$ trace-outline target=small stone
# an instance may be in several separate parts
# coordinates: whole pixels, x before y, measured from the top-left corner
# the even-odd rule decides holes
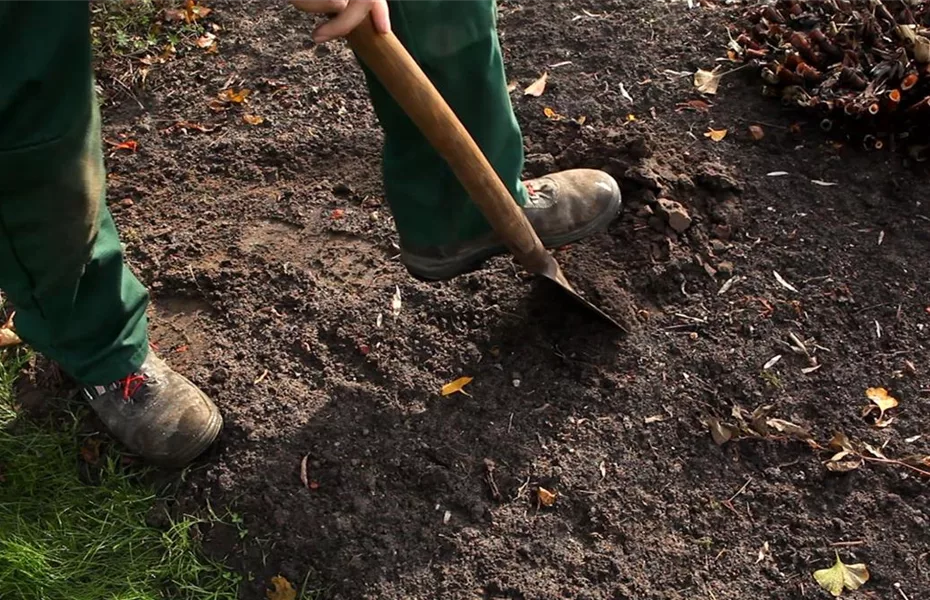
[[[686,209],[678,202],[664,198],[659,198],[656,212],[667,220],[670,227],[678,233],[682,233],[688,229],[692,224],[692,220]]]
[[[721,275],[728,276],[732,275],[734,268],[733,262],[725,261],[717,264],[717,270]]]
[[[127,197],[127,198],[122,199],[119,204],[123,208],[131,208],[134,204],[134,203],[132,199]]]
[[[521,380],[519,379],[514,379],[512,383],[515,388],[519,388],[521,384]]]
[[[229,376],[227,369],[220,367],[213,372],[210,377],[211,383],[218,384],[224,383],[228,380]]]
[[[714,236],[723,241],[727,241],[731,238],[732,234],[732,228],[728,225],[723,224],[719,224],[715,226],[713,232]]]

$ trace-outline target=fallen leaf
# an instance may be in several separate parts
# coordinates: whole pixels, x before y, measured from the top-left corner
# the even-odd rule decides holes
[[[869,454],[874,457],[883,459],[887,458],[881,451],[881,450],[869,444],[864,444],[863,446],[865,451]]]
[[[737,432],[733,426],[721,422],[715,418],[710,418],[707,423],[709,427],[714,442],[718,445],[722,445],[731,440]]]
[[[658,415],[649,416],[644,419],[645,424],[649,424],[666,420],[668,417],[664,414],[656,414]]]
[[[910,455],[901,459],[901,463],[902,462],[911,466],[920,467],[930,467],[930,456],[924,455]]]
[[[836,562],[831,568],[818,570],[813,573],[814,578],[822,588],[836,597],[840,596],[844,588],[850,591],[856,590],[869,580],[870,575],[865,564],[844,565],[837,552]]]
[[[396,286],[394,295],[393,295],[391,304],[392,312],[395,318],[399,315],[402,307],[402,301],[401,292],[398,285]]]
[[[620,92],[623,97],[632,104],[633,103],[634,103],[633,99],[629,93],[626,89],[622,81],[619,85]]]
[[[243,121],[250,125],[258,125],[264,122],[264,118],[260,116],[256,115],[244,114],[243,117]]]
[[[787,289],[795,293],[799,293],[798,289],[784,279],[777,271],[772,271],[778,283]]]
[[[542,487],[538,487],[537,492],[537,496],[540,503],[544,506],[551,506],[556,502],[557,494],[546,489]]]
[[[508,84],[507,89],[508,93],[513,92],[518,86],[517,82],[513,81]]]
[[[12,312],[4,324],[0,328],[0,347],[6,347],[18,345],[22,343],[22,341],[16,333],[13,321],[16,312]]]
[[[861,467],[863,463],[863,459],[845,450],[836,454],[827,461],[826,466],[828,470],[835,472],[847,472],[855,470]]]
[[[343,218],[345,214],[345,210],[340,208],[338,208],[333,210],[331,214],[332,218],[337,220]]]
[[[524,90],[524,95],[529,95],[535,97],[541,96],[545,89],[548,78],[548,73],[544,72],[540,77],[526,88]]]
[[[447,396],[458,392],[465,395],[470,396],[463,388],[473,380],[473,377],[466,377],[461,377],[443,386],[441,390],[441,396]]]
[[[704,133],[704,136],[709,138],[715,142],[719,142],[725,138],[728,132],[726,129],[716,130],[710,127],[707,132]]]
[[[782,355],[776,355],[773,357],[763,365],[763,370],[767,370],[771,368],[781,360]]]
[[[886,389],[879,387],[875,387],[866,389],[866,395],[881,412],[879,417],[883,416],[885,411],[898,406],[899,405],[898,400],[890,395]]]
[[[818,364],[810,367],[802,368],[801,371],[804,374],[809,374],[814,372],[818,370],[822,367],[822,364]]]
[[[100,448],[102,440],[98,438],[88,438],[82,445],[80,451],[81,456],[84,461],[89,464],[94,465],[98,463],[100,456]]]
[[[208,32],[196,40],[195,44],[201,48],[208,48],[215,44],[216,35],[212,33]]]
[[[854,452],[854,449],[850,440],[843,432],[837,432],[828,444],[829,448],[838,451]]]
[[[584,125],[585,122],[587,117],[583,115],[582,115],[575,119],[575,122],[579,125]]]
[[[217,99],[223,102],[238,104],[245,102],[247,97],[251,94],[251,90],[246,88],[241,88],[238,92],[234,92],[231,88],[228,88],[223,90],[218,94]]]
[[[114,151],[123,149],[128,150],[135,153],[138,147],[138,142],[134,140],[129,140],[122,142],[117,142],[109,140],[105,140],[114,150]]]
[[[886,418],[877,420],[874,424],[875,427],[880,428],[885,428],[891,425],[894,421],[896,417],[888,417]]]
[[[757,125],[750,125],[749,128],[749,132],[754,141],[759,141],[763,139],[765,134],[763,128]]]
[[[717,93],[720,81],[720,74],[718,74],[716,69],[713,71],[707,71],[700,68],[694,75],[694,86],[699,92],[712,95]]]
[[[546,117],[551,120],[558,121],[563,119],[562,115],[559,114],[551,108],[545,107],[543,111]]]
[[[285,578],[279,575],[271,578],[272,589],[266,590],[266,596],[267,600],[296,600],[297,593],[292,584]]]
[[[793,423],[781,419],[773,418],[766,421],[768,426],[780,432],[804,441],[813,439],[813,436],[804,428]]]
[[[754,563],[757,564],[763,561],[770,551],[769,543],[766,541],[763,545],[758,552],[757,560]]]
[[[636,116],[633,114],[631,113],[626,116],[626,122],[633,122],[637,120]]]
[[[696,99],[676,104],[676,112],[680,112],[686,110],[693,110],[699,112],[708,112],[712,105],[705,101],[699,99]]]

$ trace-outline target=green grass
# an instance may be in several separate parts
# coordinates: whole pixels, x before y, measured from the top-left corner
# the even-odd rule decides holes
[[[23,354],[0,354],[0,598],[7,600],[235,600],[240,578],[221,565],[205,559],[198,553],[197,528],[206,521],[188,516],[161,529],[147,525],[146,518],[160,500],[155,492],[140,480],[138,472],[131,474],[121,469],[116,456],[104,454],[90,484],[84,478],[75,418],[67,420],[71,425],[33,423],[20,416],[13,407],[11,388]]]
[[[164,9],[180,8],[184,6],[184,0],[108,0],[103,2],[92,2],[92,39],[95,51],[111,57],[142,56],[149,53],[158,51],[166,45],[177,46],[182,39],[203,35],[203,28],[197,23],[165,23],[162,17]]]

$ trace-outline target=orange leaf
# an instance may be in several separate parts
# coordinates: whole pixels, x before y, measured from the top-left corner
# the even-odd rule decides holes
[[[107,143],[112,146],[114,150],[119,150],[123,149],[128,150],[132,152],[136,151],[138,147],[138,142],[134,140],[128,140],[124,142],[117,142],[109,140],[106,140]]]
[[[725,129],[717,130],[710,128],[704,134],[704,136],[709,138],[715,142],[718,142],[725,138],[727,134],[727,130]]]
[[[243,117],[243,121],[250,125],[258,125],[264,122],[263,117],[256,115],[245,114]]]
[[[524,89],[524,95],[529,95],[535,97],[541,96],[545,89],[548,78],[548,73],[544,72],[542,76],[541,76],[529,86]]]
[[[228,88],[221,91],[218,96],[219,100],[230,103],[239,104],[243,103],[251,92],[248,88],[243,88],[236,92],[229,88]]]
[[[470,396],[463,388],[473,380],[473,377],[461,377],[443,386],[441,390],[442,396],[447,396],[457,392]]]
[[[543,112],[547,118],[551,120],[558,121],[563,119],[562,115],[561,115],[551,108],[545,107]]]
[[[537,492],[537,496],[540,503],[544,506],[551,506],[556,502],[557,494],[546,489],[542,487],[538,487]]]
[[[297,592],[291,583],[285,578],[279,575],[271,578],[272,589],[266,590],[266,596],[267,600],[296,600]]]

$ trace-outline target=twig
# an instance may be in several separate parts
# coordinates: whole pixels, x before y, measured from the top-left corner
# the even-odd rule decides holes
[[[740,489],[730,497],[727,501],[728,502],[732,503],[732,501],[745,491],[745,490],[752,481],[752,477],[749,477]]]
[[[899,460],[862,455],[855,453],[861,458],[867,461],[869,461],[900,466],[914,471],[926,477],[930,478],[930,472],[924,470]]]
[[[830,544],[830,547],[850,547],[864,545],[866,542],[863,540],[856,540],[854,541],[844,541],[834,542]]]

